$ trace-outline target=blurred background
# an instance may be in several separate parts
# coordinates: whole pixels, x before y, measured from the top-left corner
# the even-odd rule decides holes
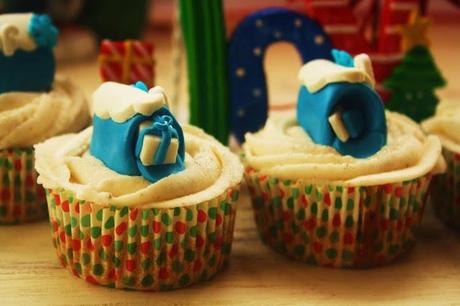
[[[101,39],[106,38],[115,40],[134,39],[142,39],[154,43],[155,73],[155,83],[163,86],[169,93],[174,92],[185,105],[187,101],[187,86],[185,62],[183,47],[178,39],[173,34],[179,27],[175,0],[136,0],[132,1],[118,0],[0,0],[0,13],[11,12],[38,12],[50,14],[60,29],[60,36],[56,53],[59,73],[63,73],[78,82],[89,96],[101,81],[98,70],[97,57]],[[452,99],[460,96],[460,87],[455,80],[459,80],[460,70],[460,61],[458,57],[460,50],[460,0],[432,0],[422,2],[422,11],[432,19],[429,35],[431,40],[431,50],[437,63],[448,82],[448,86],[438,92],[441,99]],[[284,103],[295,100],[297,93],[297,72],[302,63],[293,46],[281,42],[270,47],[265,56],[265,69],[267,74],[270,103]],[[227,36],[230,36],[234,28],[245,16],[262,8],[273,6],[281,6],[304,12],[305,8],[302,0],[254,0],[248,1],[224,0]],[[355,3],[355,15],[366,14],[373,10],[373,0],[351,1]],[[183,114],[178,115],[184,119],[187,115],[185,109]],[[179,75],[182,82],[176,81]],[[286,74],[293,78],[285,78]],[[280,68],[284,73],[280,74]]]

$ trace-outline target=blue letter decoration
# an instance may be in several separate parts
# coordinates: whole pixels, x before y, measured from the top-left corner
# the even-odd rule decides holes
[[[299,73],[299,77],[303,83],[298,96],[297,113],[298,122],[309,135],[315,143],[334,147],[338,152],[344,155],[350,155],[357,158],[366,158],[378,152],[386,143],[387,132],[384,106],[379,96],[373,89],[374,82],[372,67],[369,57],[364,54],[358,55],[354,59],[343,51],[334,50],[333,53],[337,63],[324,60],[311,61],[302,67]]]
[[[229,45],[229,69],[231,117],[230,122],[231,131],[241,143],[246,132],[259,130],[267,120],[268,104],[266,82],[263,62],[266,48],[277,42],[287,42],[292,43],[299,53],[303,63],[319,58],[332,59],[330,54],[332,46],[326,34],[316,22],[299,13],[280,8],[268,8],[255,13],[245,18],[234,32]]]
[[[0,72],[0,94],[13,91],[34,92],[50,91],[54,79],[55,67],[55,62],[52,49],[56,46],[58,32],[47,15],[38,15],[29,13],[27,14],[8,14],[0,15]]]
[[[93,93],[94,110],[95,114],[93,120],[93,133],[90,148],[91,154],[103,162],[106,166],[120,174],[134,176],[142,176],[153,183],[165,177],[178,172],[184,170],[185,146],[182,128],[167,108],[166,97],[161,87],[154,87],[147,92],[145,84],[139,82],[132,86],[111,82],[105,82]]]

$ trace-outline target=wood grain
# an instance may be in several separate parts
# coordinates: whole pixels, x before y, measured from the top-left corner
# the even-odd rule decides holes
[[[267,248],[258,240],[248,197],[243,191],[237,217],[236,229],[231,262],[227,268],[211,280],[182,290],[160,293],[147,293],[109,289],[92,285],[76,278],[60,266],[51,243],[48,222],[25,225],[0,227],[0,305],[206,305],[251,305],[340,304],[349,305],[353,304],[438,305],[460,305],[460,235],[444,226],[432,216],[431,207],[427,209],[423,223],[417,234],[418,244],[407,254],[389,266],[367,270],[337,270],[310,266],[289,260]],[[457,99],[460,95],[460,86],[457,81],[460,77],[460,62],[457,55],[460,51],[460,42],[451,40],[458,30],[458,25],[440,25],[433,28],[433,53],[450,85],[439,93],[443,99]],[[286,63],[286,52],[291,52],[290,47],[281,45],[270,51],[270,65],[266,65],[272,90],[278,92],[281,104],[297,96],[287,91],[287,80],[294,82],[299,63],[296,58]],[[99,81],[95,61],[59,67],[60,72],[68,75],[84,88],[88,95],[95,89]],[[157,44],[158,72],[158,83],[163,85],[167,91],[171,89],[168,36],[159,35]]]

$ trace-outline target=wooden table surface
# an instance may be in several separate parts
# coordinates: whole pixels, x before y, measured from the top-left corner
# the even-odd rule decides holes
[[[211,280],[185,289],[168,292],[148,293],[110,289],[89,284],[73,276],[59,265],[51,242],[48,223],[44,222],[26,225],[0,227],[0,305],[159,305],[163,304],[182,305],[232,305],[237,304],[258,305],[331,304],[412,304],[429,305],[460,304],[460,234],[450,230],[433,217],[430,206],[426,211],[422,225],[417,233],[418,243],[409,253],[390,265],[380,268],[365,270],[339,270],[310,266],[289,260],[267,248],[258,239],[247,194],[243,191],[237,215],[236,229],[230,265]],[[460,80],[460,42],[453,40],[459,28],[451,25],[437,25],[432,30],[434,56],[450,85],[439,93],[443,99],[454,99],[460,97],[460,85],[455,80]],[[280,45],[268,53],[269,63],[266,67],[269,72],[269,81],[273,100],[284,102],[295,97],[296,93],[295,77],[299,64],[295,59],[286,64],[286,54],[294,54],[290,47]],[[68,75],[82,86],[88,94],[97,87],[99,81],[95,63],[91,62],[61,66],[59,71]],[[157,44],[157,58],[158,80],[167,90],[171,90],[169,58],[170,52],[168,41],[160,37],[161,43]]]

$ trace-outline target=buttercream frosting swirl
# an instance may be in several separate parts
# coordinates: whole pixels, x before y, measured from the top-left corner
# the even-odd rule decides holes
[[[440,138],[443,145],[452,151],[456,152],[460,152],[460,103],[456,102],[443,102],[438,105],[435,116],[431,118],[426,120],[422,123],[422,127],[429,133],[435,134]]]
[[[246,133],[246,142],[243,146],[245,163],[252,168],[268,175],[283,179],[303,179],[318,183],[328,183],[339,182],[346,185],[372,185],[403,181],[421,176],[429,172],[443,171],[445,165],[441,155],[441,147],[438,138],[434,136],[426,136],[417,124],[408,118],[398,113],[386,112],[388,132],[387,143],[381,150],[371,157],[361,159],[339,154],[333,147],[321,145],[314,143],[309,136],[298,124],[294,113],[280,116],[271,116],[263,129],[255,133]]]
[[[50,92],[44,93],[20,92],[11,92],[0,94],[0,149],[16,147],[28,147],[43,141],[48,138],[60,134],[79,131],[83,128],[88,125],[90,119],[87,101],[82,91],[66,78],[57,77]]]
[[[38,182],[48,188],[63,188],[75,192],[78,198],[98,203],[102,205],[109,204],[116,206],[173,207],[191,205],[212,199],[238,184],[241,180],[243,170],[238,158],[216,140],[199,129],[192,126],[184,125],[184,132],[186,152],[185,157],[185,170],[166,177],[152,184],[141,176],[130,176],[119,174],[107,167],[99,160],[89,154],[89,145],[92,133],[92,126],[78,134],[71,134],[55,137],[35,146],[36,152],[36,161],[35,166],[39,174]]]

